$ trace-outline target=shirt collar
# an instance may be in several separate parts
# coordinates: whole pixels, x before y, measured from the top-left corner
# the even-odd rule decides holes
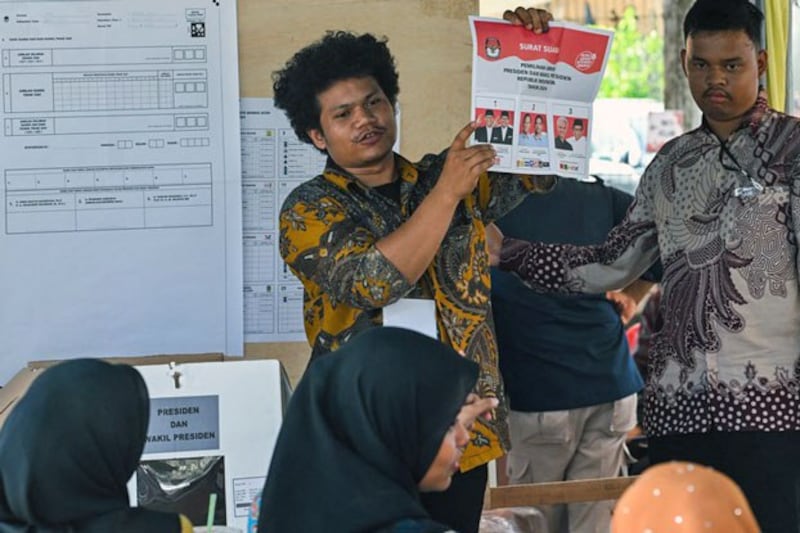
[[[324,178],[341,188],[345,189],[351,186],[351,184],[362,188],[366,188],[357,178],[347,171],[339,166],[330,156],[328,156],[323,174]],[[395,159],[396,171],[402,180],[411,184],[416,184],[418,177],[418,172],[414,165],[400,155],[395,153],[394,155]]]

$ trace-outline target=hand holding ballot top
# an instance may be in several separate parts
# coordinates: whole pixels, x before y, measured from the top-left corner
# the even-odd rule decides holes
[[[504,21],[474,17],[470,18],[473,40],[472,116],[480,124],[474,138],[475,142],[488,142],[495,146],[498,155],[492,171],[527,174],[556,174],[567,177],[583,177],[588,175],[588,144],[585,138],[591,134],[592,118],[592,103],[599,89],[613,35],[611,31],[585,28],[574,24],[551,22],[551,15],[544,10],[518,8],[504,12]]]
[[[553,19],[552,14],[545,9],[533,8],[525,8],[520,6],[513,10],[506,10],[503,14],[503,19],[510,22],[513,25],[520,25],[536,33],[540,33],[547,32],[549,28],[549,24]]]

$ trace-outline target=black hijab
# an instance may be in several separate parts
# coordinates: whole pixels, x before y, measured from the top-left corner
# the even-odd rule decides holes
[[[64,362],[44,371],[14,408],[0,431],[0,532],[73,532],[77,533],[104,532],[180,532],[179,515],[130,508],[126,484],[135,470],[144,447],[149,417],[149,397],[142,376],[133,367],[110,364],[96,360],[81,359]]]
[[[478,366],[439,341],[408,330],[387,327],[366,330],[337,351],[318,359],[310,366],[291,398],[273,455],[263,493],[258,526],[259,533],[363,532],[386,528],[403,519],[425,519],[427,515],[419,500],[417,485],[437,455],[443,439],[478,377]]]

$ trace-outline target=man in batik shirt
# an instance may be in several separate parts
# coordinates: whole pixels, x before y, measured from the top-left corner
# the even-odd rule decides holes
[[[680,459],[707,464],[728,474],[743,488],[765,532],[798,532],[800,492],[800,299],[798,293],[797,239],[800,223],[800,120],[769,109],[758,82],[766,67],[766,52],[759,47],[763,14],[746,0],[698,0],[687,14],[684,24],[686,47],[682,52],[683,65],[694,99],[704,113],[702,125],[665,145],[645,172],[628,215],[601,246],[581,247],[504,240],[501,250],[497,234],[490,228],[490,247],[501,268],[515,272],[529,284],[544,291],[599,292],[623,286],[639,276],[660,256],[663,266],[661,310],[664,327],[652,338],[649,356],[649,373],[644,394],[646,427],[652,463]]]
[[[486,173],[497,157],[491,145],[466,145],[477,124],[470,123],[459,132],[448,150],[413,164],[391,151],[396,139],[395,103],[399,85],[393,59],[385,43],[370,35],[334,32],[298,52],[274,78],[275,104],[286,111],[297,135],[329,155],[324,172],[294,190],[285,201],[280,215],[280,247],[282,257],[304,285],[304,320],[313,360],[337,348],[362,330],[383,325],[383,309],[405,297],[432,300],[431,324],[435,320],[439,338],[481,365],[477,394],[496,397],[502,402],[491,422],[478,424],[461,460],[461,470],[446,493],[424,495],[423,502],[433,519],[463,533],[477,532],[487,477],[486,463],[502,454],[507,445],[506,407],[498,367],[489,296],[490,276],[484,226],[513,208],[529,191],[544,190],[554,181],[552,177],[524,177]],[[543,10],[518,8],[515,12],[507,11],[503,18],[537,32],[546,31],[551,14]]]

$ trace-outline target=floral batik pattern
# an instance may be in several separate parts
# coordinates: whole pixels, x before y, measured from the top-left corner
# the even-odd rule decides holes
[[[716,431],[800,431],[800,302],[796,240],[800,220],[800,182],[800,121],[767,108],[762,97],[757,104],[725,144],[705,125],[666,144],[646,170],[626,218],[602,245],[587,247],[520,242],[506,238],[501,255],[501,268],[514,272],[535,290],[568,292],[600,292],[625,286],[660,256],[664,269],[660,307],[664,326],[652,338],[649,355],[649,375],[645,390],[645,428],[651,436]],[[761,187],[756,195],[741,195],[755,180]]]
[[[512,209],[531,191],[545,191],[553,184],[551,177],[521,177],[501,174],[483,175],[474,193],[460,203],[438,252],[420,281],[411,285],[374,244],[396,230],[410,217],[438,180],[446,158],[446,153],[427,156],[415,165],[396,155],[401,189],[400,204],[361,183],[330,161],[323,173],[298,187],[286,198],[280,214],[280,248],[283,259],[304,285],[304,323],[314,359],[334,350],[359,332],[382,324],[382,308],[404,297],[421,297],[435,300],[439,338],[482,367],[477,388],[482,395],[498,397],[501,401],[493,421],[477,424],[472,441],[461,461],[462,468],[467,469],[499,457],[508,446],[507,409],[497,359],[497,347],[491,318],[489,261],[484,226]]]

